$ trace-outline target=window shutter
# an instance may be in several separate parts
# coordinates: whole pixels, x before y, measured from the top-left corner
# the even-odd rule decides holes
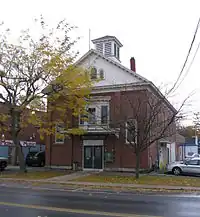
[[[107,42],[106,44],[105,42],[105,47],[104,54],[106,57],[111,56],[111,44],[112,46],[111,42]]]
[[[96,50],[102,54],[103,54],[103,43],[100,43],[96,44]]]

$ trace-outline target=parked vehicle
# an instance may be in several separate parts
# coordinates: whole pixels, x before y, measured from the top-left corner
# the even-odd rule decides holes
[[[193,158],[200,158],[200,154],[194,153],[191,155],[187,155],[185,158],[185,160],[189,160]]]
[[[38,166],[42,167],[45,166],[45,152],[43,151],[38,151],[40,152],[34,151],[30,152],[27,155],[26,160],[26,164],[29,166]]]
[[[8,162],[8,158],[4,157],[0,157],[0,170],[3,171],[7,166]]]
[[[174,175],[187,174],[185,173],[190,174],[200,174],[200,157],[196,158],[194,158],[187,160],[174,162],[172,163],[167,165],[167,170],[168,172],[172,172]]]

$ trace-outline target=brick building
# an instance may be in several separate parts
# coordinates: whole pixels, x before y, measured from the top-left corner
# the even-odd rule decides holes
[[[136,163],[134,152],[127,143],[128,133],[120,127],[119,122],[126,124],[128,119],[133,118],[141,132],[140,136],[145,133],[142,124],[139,125],[139,120],[145,120],[148,115],[148,105],[147,101],[149,97],[158,98],[162,96],[158,89],[151,82],[139,75],[136,70],[134,57],[130,59],[130,69],[123,66],[120,62],[120,49],[122,45],[116,37],[112,36],[106,36],[92,41],[95,45],[95,49],[90,50],[75,63],[86,68],[91,68],[91,79],[101,79],[95,85],[91,94],[91,101],[87,109],[89,114],[87,122],[79,118],[79,120],[74,120],[78,126],[86,130],[85,134],[81,136],[74,135],[69,138],[53,136],[48,137],[46,143],[46,165],[65,166],[70,169],[74,161],[77,162],[80,168],[86,170],[106,170],[129,171],[133,171]],[[158,159],[159,153],[158,145],[155,143],[142,152],[140,166],[143,170],[151,167],[154,162]],[[170,115],[176,112],[172,105],[167,100],[163,103]],[[140,108],[137,112],[137,119],[135,115],[138,108],[138,102],[140,102]],[[53,114],[50,114],[52,119],[55,118]]]
[[[41,139],[37,129],[34,125],[30,124],[29,123],[26,127],[22,128],[19,134],[19,139],[23,147],[23,151],[25,156],[29,151],[33,149],[36,150],[44,149],[45,141]],[[0,122],[0,156],[8,157],[9,159],[9,163],[11,163],[11,158],[14,153],[13,152],[15,151],[15,147],[13,143],[12,138],[10,131],[11,125],[9,118],[5,121],[1,122],[2,120]],[[0,109],[1,115],[8,115],[8,117],[9,117],[9,113],[8,108],[4,103],[0,103]],[[43,112],[37,110],[36,115],[42,118],[43,116]],[[27,113],[26,112],[25,110],[23,114]]]

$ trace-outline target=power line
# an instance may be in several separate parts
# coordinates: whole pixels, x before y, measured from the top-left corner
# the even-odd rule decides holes
[[[189,66],[187,70],[184,75],[184,76],[178,85],[175,90],[179,88],[179,87],[185,79],[189,72],[193,64],[197,54],[200,47],[200,42],[199,42],[194,55],[192,61],[191,61]]]
[[[192,49],[194,42],[195,41],[199,26],[200,22],[200,18],[199,18],[195,31],[192,41],[190,45],[190,47],[188,51],[188,53],[186,57],[185,61],[181,70],[174,84],[168,93],[170,93],[176,86],[179,80],[182,75],[186,65]]]

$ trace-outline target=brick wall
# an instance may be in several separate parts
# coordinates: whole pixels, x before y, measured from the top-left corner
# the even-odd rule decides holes
[[[137,90],[133,91],[125,91],[105,93],[99,94],[95,94],[95,96],[111,96],[110,105],[110,127],[118,127],[120,122],[120,124],[125,123],[127,119],[132,118],[138,119],[138,126],[140,134],[140,140],[142,140],[145,134],[144,121],[148,114],[148,108],[147,103],[149,99],[149,96],[145,90]],[[70,166],[72,161],[77,161],[81,167],[82,163],[82,154],[83,156],[82,142],[79,136],[74,136],[73,139],[66,139],[64,144],[60,145],[55,144],[55,138],[56,137],[52,136],[48,139],[46,151],[47,155],[47,164],[50,163],[50,146],[52,155],[51,160],[51,165],[63,165]],[[113,135],[109,135],[106,139],[104,143],[104,149],[110,152],[113,151],[115,155],[115,159],[113,163],[106,163],[105,166],[107,168],[135,168],[135,155],[133,149],[129,145],[125,144],[125,135],[122,129],[120,134],[120,138],[118,139]],[[142,152],[141,157],[140,168],[148,168],[154,163],[157,158],[157,147],[155,142],[149,147]],[[74,123],[78,124],[78,120],[76,118]],[[56,114],[51,118],[56,118]]]

